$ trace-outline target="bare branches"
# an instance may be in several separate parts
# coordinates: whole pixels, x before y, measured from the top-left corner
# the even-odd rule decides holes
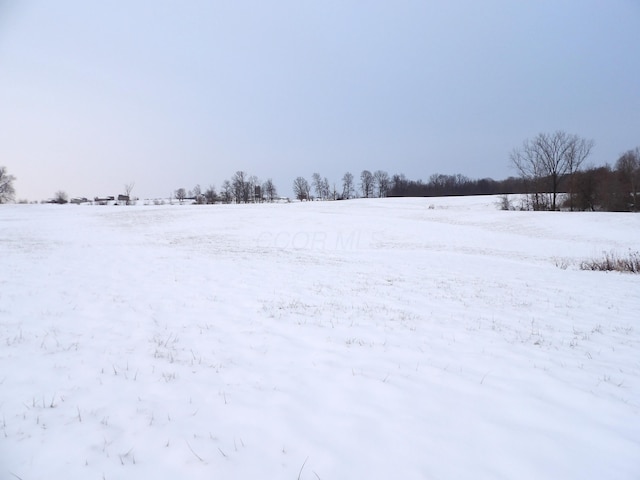
[[[12,175],[8,174],[6,167],[0,165],[0,204],[9,202],[13,201],[15,195],[15,191],[13,186],[13,182],[16,178]]]
[[[310,200],[310,192],[311,188],[308,182],[305,178],[301,177],[297,177],[294,181],[293,186],[293,190],[295,195],[298,200]]]
[[[390,188],[391,182],[389,175],[386,171],[378,170],[373,173],[376,190],[376,194],[378,198],[386,197]]]
[[[277,195],[277,190],[275,185],[272,179],[268,178],[263,185],[264,194],[266,195],[268,202],[272,202],[276,199]]]
[[[125,203],[126,201],[126,205],[130,205],[131,203],[131,194],[133,189],[136,183],[132,181],[124,185],[124,195],[126,198]]]
[[[374,181],[374,177],[372,173],[367,170],[363,170],[360,176],[361,182],[360,187],[361,185],[362,194],[364,198],[368,198],[373,195]]]
[[[346,172],[342,178],[343,189],[342,194],[343,199],[349,199],[353,197],[354,193],[354,177],[350,172]]]
[[[593,148],[594,142],[562,131],[557,131],[551,134],[541,133],[532,140],[526,140],[521,147],[513,150],[510,157],[512,163],[522,178],[527,181],[534,197],[534,208],[540,209],[545,208],[556,210],[557,206],[557,196],[559,192],[560,184],[564,177],[570,177],[578,170]],[[544,199],[548,193],[551,198],[551,204],[547,205]]]

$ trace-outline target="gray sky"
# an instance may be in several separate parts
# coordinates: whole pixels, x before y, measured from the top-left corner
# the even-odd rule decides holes
[[[417,179],[440,173],[500,179],[516,174],[509,166],[509,152],[538,133],[562,130],[595,140],[596,146],[588,162],[595,164],[614,163],[620,153],[640,145],[640,0],[539,0],[357,1],[353,0],[219,1],[72,1],[0,0],[0,161],[16,178],[17,197],[40,201],[63,189],[72,197],[121,194],[124,184],[135,180],[134,194],[141,197],[167,196],[179,187],[219,185],[241,169],[262,179],[272,178],[281,194],[291,195],[293,178],[317,172],[339,185],[343,172],[380,169]]]

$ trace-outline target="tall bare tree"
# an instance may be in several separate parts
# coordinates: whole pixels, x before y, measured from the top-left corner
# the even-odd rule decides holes
[[[325,199],[329,199],[331,195],[331,186],[326,176],[323,180],[322,185],[323,198]]]
[[[263,201],[263,194],[261,190],[261,185],[259,180],[257,176],[251,174],[247,181],[247,185],[248,193],[247,191],[248,200],[254,203]]]
[[[61,190],[59,190],[54,194],[53,203],[62,204],[64,204],[68,203],[68,196],[66,192]]]
[[[354,177],[350,172],[346,172],[342,178],[342,186],[343,184],[342,197],[345,199],[349,199],[353,197],[354,193]]]
[[[373,195],[374,179],[373,174],[367,170],[362,170],[360,177],[361,182],[360,184],[363,197],[368,198]]]
[[[324,200],[324,183],[322,178],[320,174],[316,172],[312,174],[312,185],[315,191],[316,197],[316,198]]]
[[[573,174],[578,170],[593,148],[594,142],[562,131],[557,131],[551,134],[540,133],[534,139],[525,141],[521,147],[513,150],[510,157],[512,163],[523,179],[527,180],[532,190],[534,209],[548,208],[552,210],[557,210],[557,198],[560,191],[560,183],[566,176],[571,183]],[[550,203],[545,200],[550,196]]]
[[[178,199],[179,203],[182,204],[187,195],[185,188],[180,188],[175,191],[175,198]]]
[[[263,187],[264,194],[269,202],[273,202],[276,199],[277,195],[277,190],[275,185],[272,179],[270,178],[264,182]]]
[[[390,188],[391,181],[389,175],[386,171],[378,170],[373,174],[374,181],[377,197],[381,198],[386,197],[388,192]]]
[[[193,189],[189,192],[189,197],[194,199],[195,203],[199,205],[202,205],[207,203],[207,199],[206,195],[202,193],[202,189],[200,185],[201,184],[196,184]]]
[[[136,183],[132,181],[124,185],[124,194],[126,197],[125,203],[126,205],[130,205],[132,200],[131,195],[133,189]]]
[[[246,172],[242,171],[237,171],[234,175],[231,182],[232,182],[233,190],[236,203],[248,203],[250,195],[250,188],[248,176]]]
[[[234,188],[232,184],[229,180],[225,180],[222,185],[221,190],[221,198],[223,202],[228,204],[233,202],[234,198]]]
[[[311,188],[308,182],[305,178],[301,177],[297,177],[294,181],[293,186],[293,190],[295,195],[298,200],[310,200],[310,194]]]
[[[338,193],[335,182],[334,181],[332,189],[331,187],[330,190],[330,195],[334,201],[337,200],[338,196]]]
[[[15,190],[13,184],[15,177],[12,175],[8,174],[6,167],[0,165],[0,204],[1,204],[13,201],[15,196]]]
[[[328,180],[325,176],[323,179],[319,173],[314,173],[312,176],[312,185],[316,193],[316,197],[322,200],[328,200],[331,194],[331,188]]]
[[[216,202],[217,198],[217,193],[214,185],[212,184],[205,190],[204,195],[205,200],[207,204],[213,204]]]

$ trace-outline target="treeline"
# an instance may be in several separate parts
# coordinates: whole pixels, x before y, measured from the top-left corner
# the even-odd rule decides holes
[[[374,172],[363,170],[358,177],[347,171],[338,183],[330,181],[317,172],[313,173],[310,181],[301,176],[295,178],[292,186],[295,198],[300,201],[329,200],[342,200],[358,198],[376,198],[406,196],[486,195],[508,193],[526,193],[526,184],[522,179],[511,177],[505,180],[497,181],[489,178],[474,180],[459,174],[451,175],[433,174],[426,183],[421,180],[410,180],[403,174],[389,175],[387,171],[378,170]],[[175,191],[173,196],[180,202],[189,201],[199,204],[228,203],[256,203],[289,200],[285,197],[280,197],[272,178],[261,183],[256,176],[238,170],[231,179],[223,182],[218,191],[213,184],[203,190],[198,184],[191,191],[181,187]]]
[[[562,206],[571,210],[590,211],[640,211],[640,148],[636,148],[620,157],[613,168],[608,165],[600,167],[592,167],[576,173],[573,179],[564,179],[568,197]]]
[[[225,180],[218,191],[214,185],[210,185],[204,190],[197,184],[191,191],[181,187],[174,192],[173,197],[182,203],[187,199],[197,204],[234,203],[246,203],[273,202],[279,199],[277,190],[273,181],[269,178],[264,182],[260,182],[258,178],[243,171],[237,171],[230,180]]]
[[[511,177],[505,180],[497,181],[490,178],[474,180],[460,174],[451,175],[437,174],[431,175],[427,181],[409,179],[403,174],[397,174],[389,175],[386,171],[378,170],[372,173],[368,170],[363,170],[357,179],[352,173],[346,172],[343,176],[339,185],[331,184],[318,173],[314,173],[310,183],[303,177],[298,177],[294,180],[293,187],[295,197],[299,200],[341,200],[355,198],[407,197],[418,196],[424,197],[437,196],[485,195],[507,193],[526,193],[526,184],[522,179]]]
[[[488,178],[471,179],[461,174],[432,174],[427,181],[409,179],[402,173],[390,175],[384,170],[362,170],[358,177],[347,171],[338,182],[331,182],[316,171],[309,181],[303,176],[295,177],[292,187],[296,199],[301,201],[322,200],[343,200],[357,198],[459,196],[472,195],[503,195],[502,208],[514,208],[507,194],[520,194],[521,202],[515,208],[531,210],[640,211],[640,147],[627,151],[618,158],[613,167],[606,166],[581,168],[594,146],[594,141],[561,131],[551,133],[541,133],[512,151],[510,157],[512,165],[520,175],[502,180]],[[171,199],[199,204],[230,203],[251,203],[289,201],[288,197],[281,197],[272,179],[261,182],[256,176],[238,170],[230,179],[224,181],[218,190],[213,184],[203,189],[198,184],[191,190],[180,188],[171,193]],[[0,203],[13,202],[15,194],[13,183],[16,179],[0,166]],[[134,186],[133,182],[124,185],[124,194],[118,196],[116,201],[127,205],[136,201],[131,195]],[[58,191],[49,203],[67,203],[68,197],[64,191]],[[96,198],[94,204],[116,202],[115,197]],[[71,200],[72,204],[90,202],[85,198]]]
[[[586,156],[570,156],[575,149],[566,148],[567,142],[557,142],[563,149],[554,147],[554,142],[540,141],[540,136],[533,141],[538,142],[535,147],[542,146],[543,155],[532,155],[527,152],[527,164],[516,164],[522,173],[522,179],[526,195],[520,208],[532,210],[609,211],[640,211],[640,147],[630,150],[621,155],[612,168],[610,165],[580,169],[580,165]],[[548,152],[561,151],[564,157]]]
[[[531,140],[526,140],[521,147],[514,149],[510,157],[513,165],[520,174],[525,186],[526,201],[522,208],[537,210],[557,210],[562,208],[572,210],[638,211],[640,187],[640,147],[627,151],[619,157],[612,169],[610,166],[581,168],[593,148],[594,142],[562,131],[557,131],[552,133],[541,133]]]
[[[472,179],[460,174],[451,175],[437,174],[430,175],[428,182],[409,180],[402,174],[393,176],[389,196],[423,196],[427,197],[438,196],[455,196],[509,194],[526,193],[526,183],[522,178],[510,177],[504,180],[495,180],[490,178]]]
[[[472,179],[461,174],[432,174],[427,181],[409,179],[403,174],[389,174],[381,169],[374,172],[363,170],[357,178],[350,171],[344,174],[339,183],[331,182],[319,173],[313,173],[310,181],[301,176],[295,178],[292,185],[295,198],[301,201],[326,200],[343,200],[357,198],[456,196],[522,194],[522,201],[516,208],[535,210],[554,210],[561,209],[587,211],[640,211],[640,147],[623,154],[613,166],[591,167],[554,176],[553,172],[536,176],[526,175],[499,180],[489,178]],[[191,191],[181,187],[175,191],[173,197],[181,203],[185,201],[200,204],[229,203],[251,203],[288,201],[288,198],[278,196],[278,191],[272,179],[260,182],[257,177],[238,170],[230,179],[223,182],[219,190],[212,185],[203,190],[198,184]]]
[[[608,165],[583,169],[582,164],[591,152],[595,142],[563,131],[557,131],[550,133],[541,133],[510,153],[511,163],[520,176],[499,180],[488,178],[472,179],[461,174],[432,174],[427,181],[408,179],[403,173],[391,174],[383,170],[362,170],[358,177],[347,171],[338,182],[332,182],[316,171],[311,176],[311,182],[302,176],[295,177],[292,187],[295,198],[300,201],[323,200],[343,200],[357,198],[462,196],[473,195],[502,195],[519,194],[522,200],[516,208],[531,210],[543,210],[640,211],[640,147],[625,152],[615,163],[614,168]],[[251,203],[289,201],[288,197],[281,197],[272,179],[261,182],[256,176],[238,170],[230,179],[223,182],[218,191],[213,184],[203,190],[198,184],[191,191],[179,187],[172,196],[181,203],[188,200],[198,204],[229,203]],[[132,183],[124,186],[127,201],[134,183]],[[502,207],[512,207],[506,195]]]

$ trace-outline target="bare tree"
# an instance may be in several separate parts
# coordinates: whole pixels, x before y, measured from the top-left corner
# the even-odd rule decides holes
[[[377,197],[381,198],[386,197],[390,188],[391,181],[388,173],[381,170],[377,170],[373,175],[374,179],[375,187],[377,191]]]
[[[8,174],[6,167],[0,165],[0,204],[1,204],[13,201],[15,197],[15,190],[13,184],[15,177],[12,175]]]
[[[323,179],[322,186],[322,195],[324,199],[329,199],[331,195],[331,188],[328,180],[326,177]]]
[[[323,179],[319,173],[314,173],[312,177],[312,185],[316,193],[316,197],[322,200],[326,200],[330,197],[331,193],[331,188],[328,180],[325,176]]]
[[[182,204],[187,195],[185,188],[180,188],[175,191],[175,198],[178,199],[179,203]]]
[[[130,182],[124,185],[124,194],[126,198],[125,203],[126,205],[130,205],[132,200],[131,195],[133,189],[135,185],[135,182]]]
[[[260,181],[257,176],[251,175],[248,179],[247,185],[248,191],[248,200],[254,203],[263,201]]]
[[[234,175],[231,182],[232,182],[233,190],[236,203],[247,203],[250,201],[251,193],[251,184],[248,177],[247,173],[243,171],[237,171]]]
[[[234,188],[230,181],[229,180],[225,180],[222,185],[221,190],[221,197],[223,202],[228,204],[233,202],[234,196]]]
[[[268,178],[263,185],[263,190],[266,197],[269,202],[273,202],[276,199],[277,195],[277,190],[271,178]]]
[[[360,176],[361,184],[360,184],[363,197],[368,198],[373,195],[374,178],[372,173],[367,170],[363,170]]]
[[[541,133],[532,140],[526,140],[521,147],[513,150],[510,157],[512,163],[520,174],[529,184],[532,191],[534,208],[547,208],[546,197],[550,196],[550,203],[548,207],[552,210],[557,210],[557,197],[560,190],[560,183],[566,176],[570,181],[572,177],[592,150],[594,144],[593,140],[588,140],[560,131],[549,134]]]
[[[217,193],[214,185],[210,185],[205,191],[204,193],[204,197],[206,201],[206,203],[211,204],[215,203],[217,199]]]
[[[346,172],[342,178],[342,186],[343,184],[342,197],[345,199],[349,199],[353,197],[354,193],[354,177],[350,172]]]
[[[310,200],[310,186],[308,182],[305,178],[301,177],[297,177],[294,181],[293,186],[293,190],[295,195],[298,200]]]
[[[315,191],[317,199],[324,199],[323,192],[323,180],[320,174],[316,172],[312,174],[312,185]]]
[[[68,196],[66,192],[61,190],[59,190],[54,194],[53,203],[62,204],[64,204],[68,203]]]
[[[202,192],[201,188],[199,184],[196,184],[192,191],[190,192],[189,197],[193,198],[196,204],[200,205],[205,204],[207,203],[207,199],[206,197]]]

